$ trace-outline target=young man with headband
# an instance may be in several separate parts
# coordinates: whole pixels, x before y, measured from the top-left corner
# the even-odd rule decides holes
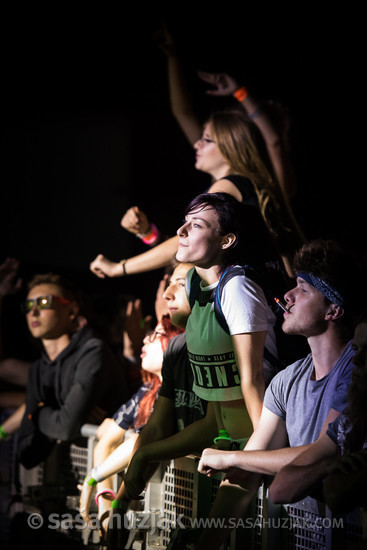
[[[212,511],[212,516],[224,518],[241,517],[255,494],[263,475],[274,475],[326,432],[329,423],[335,420],[345,409],[353,364],[354,351],[352,341],[356,321],[366,301],[362,293],[365,285],[366,267],[358,256],[348,252],[332,241],[316,240],[302,247],[295,257],[294,265],[297,276],[297,286],[285,294],[286,308],[282,330],[287,334],[298,334],[306,337],[311,351],[309,355],[289,366],[274,377],[265,393],[263,408],[259,423],[243,451],[220,451],[213,449],[204,449],[198,468],[200,472],[209,476],[219,472],[226,472],[226,477],[219,490],[222,494]],[[229,532],[230,528],[218,530],[203,530],[195,548],[217,548]],[[234,494],[233,484],[238,484]]]

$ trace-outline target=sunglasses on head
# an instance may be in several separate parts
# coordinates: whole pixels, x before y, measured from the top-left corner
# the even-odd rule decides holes
[[[44,295],[46,296],[41,296],[34,299],[28,299],[24,301],[22,305],[22,309],[24,313],[28,313],[36,306],[38,310],[45,309],[52,309],[55,302],[63,304],[70,304],[71,301],[57,296],[51,295]]]

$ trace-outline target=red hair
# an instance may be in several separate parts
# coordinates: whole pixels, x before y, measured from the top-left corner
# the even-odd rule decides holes
[[[148,420],[150,416],[156,399],[157,393],[161,386],[161,380],[156,374],[148,372],[142,369],[142,378],[143,384],[150,384],[150,387],[141,400],[139,405],[139,409],[136,421],[136,427],[143,426]],[[166,350],[171,339],[184,331],[185,330],[177,327],[172,324],[168,315],[163,315],[160,325],[162,325],[164,334],[162,335],[160,340],[163,352]]]

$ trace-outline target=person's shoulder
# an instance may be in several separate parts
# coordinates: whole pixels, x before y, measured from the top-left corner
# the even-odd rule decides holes
[[[312,355],[308,354],[306,357],[299,359],[287,366],[283,369],[277,373],[271,381],[270,384],[275,384],[283,381],[287,382],[295,380],[304,374],[304,372],[308,370],[312,362]]]
[[[117,366],[120,370],[120,363],[117,357],[112,350],[107,342],[91,327],[86,326],[74,334],[69,347],[69,353],[74,354],[76,358],[81,358],[85,355],[93,355],[100,362],[105,365],[107,364],[116,370]]]
[[[71,342],[78,346],[81,346],[90,341],[102,342],[102,340],[91,326],[86,325],[75,332],[72,336]]]
[[[356,351],[354,347],[353,340],[354,339],[350,339],[347,343],[345,348],[341,354],[338,362],[345,366],[349,366],[351,363],[353,367],[353,362]]]
[[[94,347],[98,348],[102,348],[109,349],[107,341],[95,331],[93,327],[87,325],[78,331],[73,335],[72,342],[77,349],[89,349]]]
[[[249,205],[258,207],[258,200],[254,186],[250,179],[240,174],[230,174],[213,183],[209,189],[209,192],[226,192],[234,196],[238,201]]]
[[[166,356],[175,355],[180,353],[183,351],[187,352],[186,351],[186,333],[184,332],[177,335],[172,338],[171,339],[167,347],[165,354]]]
[[[246,294],[246,296],[253,295],[258,298],[260,294],[265,296],[263,288],[259,279],[256,275],[256,272],[248,266],[234,265],[228,268],[220,281],[218,288],[220,292],[225,292],[225,288],[227,287],[231,295],[239,296],[242,294]]]
[[[208,190],[209,193],[227,193],[231,195],[235,198],[240,202],[242,202],[242,195],[237,185],[236,185],[231,181],[225,177],[216,181],[212,183]]]

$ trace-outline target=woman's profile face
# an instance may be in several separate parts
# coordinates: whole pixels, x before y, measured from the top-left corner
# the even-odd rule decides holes
[[[223,176],[223,171],[228,171],[228,165],[222,155],[214,139],[210,124],[204,125],[202,136],[198,139],[194,145],[196,153],[195,169],[208,173],[217,179]]]
[[[212,207],[206,207],[190,212],[185,218],[185,223],[178,229],[177,233],[179,237],[178,250],[176,255],[176,259],[181,262],[191,263],[199,267],[207,268],[218,263],[222,253],[222,238],[220,235],[220,230],[217,212]]]
[[[141,364],[142,368],[148,372],[155,374],[160,376],[162,367],[163,359],[162,336],[165,335],[164,331],[163,326],[159,323],[154,330],[147,334],[145,338],[141,353]]]

